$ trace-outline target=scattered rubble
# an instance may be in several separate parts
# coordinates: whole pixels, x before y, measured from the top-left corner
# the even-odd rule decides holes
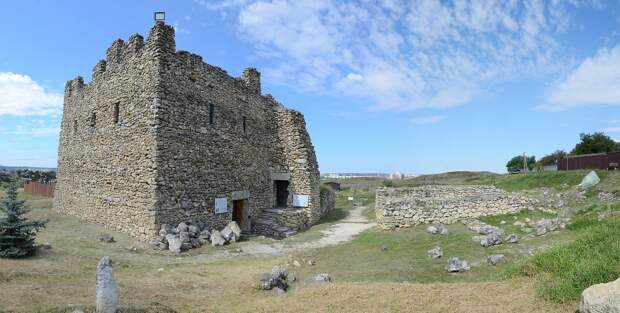
[[[108,234],[103,234],[99,236],[99,241],[107,243],[111,243],[115,242],[114,237]]]
[[[331,281],[331,277],[326,273],[319,273],[321,274],[317,274],[313,277],[313,281],[316,282],[329,282]]]
[[[207,223],[198,223],[182,222],[176,227],[167,224],[163,224],[159,232],[159,237],[153,239],[150,243],[151,248],[157,250],[168,250],[175,253],[179,253],[193,248],[197,248],[210,242],[214,246],[222,246],[229,243],[233,243],[239,241],[241,237],[241,230],[236,222],[232,221],[224,228],[220,231],[214,229],[209,232]]]
[[[494,254],[496,255],[491,255],[487,257],[487,263],[492,266],[496,266],[496,265],[505,263],[507,262],[505,256],[502,254]]]
[[[516,234],[511,234],[507,236],[505,240],[506,243],[518,243],[518,238]]]
[[[436,246],[431,249],[427,251],[427,255],[433,259],[440,258],[443,256],[443,252],[441,247],[437,246]]]
[[[446,235],[448,234],[448,230],[446,226],[442,224],[438,224],[436,225],[431,225],[427,227],[426,232],[433,235],[437,234]]]
[[[461,260],[457,257],[451,257],[448,261],[447,266],[446,264],[445,270],[448,272],[464,272],[470,269],[470,267],[467,261],[463,260]]]

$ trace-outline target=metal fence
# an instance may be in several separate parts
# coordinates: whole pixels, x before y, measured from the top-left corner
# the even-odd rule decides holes
[[[24,182],[24,192],[31,194],[36,195],[47,197],[54,197],[55,183],[42,183],[29,181],[25,181],[27,182]]]
[[[608,153],[602,153],[582,155],[568,156],[558,160],[558,170],[565,170],[588,169],[612,169],[617,168],[620,161],[620,152],[612,152]]]

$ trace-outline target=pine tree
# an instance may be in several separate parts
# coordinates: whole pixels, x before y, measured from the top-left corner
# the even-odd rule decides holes
[[[17,200],[17,187],[15,181],[12,181],[6,191],[6,195],[0,204],[0,257],[11,258],[18,258],[30,256],[36,252],[36,247],[34,242],[36,232],[45,227],[46,221],[29,220],[22,216],[31,210],[26,206],[24,201]]]

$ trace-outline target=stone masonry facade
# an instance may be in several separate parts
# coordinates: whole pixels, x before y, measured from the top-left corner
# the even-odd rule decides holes
[[[450,224],[464,219],[475,218],[482,216],[515,213],[525,209],[536,209],[540,205],[538,200],[516,193],[507,192],[492,186],[485,186],[481,185],[469,186],[429,185],[424,186],[405,188],[379,188],[376,192],[376,204],[375,209],[378,224],[385,229],[392,229],[398,227],[406,227],[426,223],[443,223]]]
[[[126,42],[118,38],[108,49],[106,59],[99,61],[93,70],[91,83],[86,84],[80,76],[66,83],[59,149],[58,180],[54,203],[55,210],[126,233],[143,240],[155,237],[162,224],[176,224],[184,221],[201,220],[218,229],[235,219],[244,231],[276,236],[284,236],[306,228],[318,221],[325,211],[320,205],[318,164],[302,113],[284,107],[270,95],[261,95],[260,73],[252,67],[244,70],[242,77],[231,77],[222,69],[205,63],[199,55],[176,50],[173,27],[157,21],[146,40],[137,33]]]

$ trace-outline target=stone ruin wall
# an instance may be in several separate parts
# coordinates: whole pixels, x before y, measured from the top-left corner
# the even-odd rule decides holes
[[[58,212],[74,215],[145,240],[155,235],[162,223],[173,224],[194,219],[206,220],[215,228],[222,227],[232,220],[232,200],[245,199],[252,219],[274,206],[273,179],[289,180],[288,211],[279,218],[285,222],[305,229],[322,216],[319,198],[319,176],[317,160],[301,113],[285,108],[270,95],[261,96],[259,72],[248,68],[240,78],[231,77],[223,70],[203,62],[200,56],[176,49],[173,28],[158,22],[152,30],[145,45],[141,36],[133,35],[127,44],[119,39],[108,49],[107,60],[99,62],[93,71],[93,81],[85,86],[81,78],[69,82],[66,93],[59,152],[59,182],[54,206]],[[309,194],[309,205],[305,208],[292,208],[292,194]],[[214,214],[214,197],[228,197],[228,213]],[[114,104],[119,104],[120,118],[118,123],[113,122]],[[72,134],[73,119],[79,120],[78,133]],[[98,117],[95,127],[89,126],[92,112]]]
[[[514,213],[524,209],[530,209],[539,207],[539,201],[520,194],[503,191],[493,186],[486,186],[480,185],[466,186],[428,185],[419,187],[397,188],[379,188],[376,192],[376,213],[377,221],[382,228],[387,229],[398,227],[406,227],[426,223],[443,223],[450,224],[464,219],[475,218],[482,216]]]
[[[158,49],[157,36],[151,36],[145,43],[142,36],[136,34],[130,37],[127,43],[117,39],[108,49],[106,60],[99,61],[92,71],[92,83],[85,84],[81,76],[66,83],[64,95],[64,110],[61,126],[58,161],[58,178],[54,200],[54,207],[58,212],[79,217],[90,222],[102,224],[111,229],[124,232],[136,237],[145,239],[153,232],[154,216],[155,163],[153,158],[156,139],[151,123],[156,113],[152,102],[155,97],[154,79],[156,67],[155,60]],[[118,121],[115,121],[115,105],[118,105]]]

